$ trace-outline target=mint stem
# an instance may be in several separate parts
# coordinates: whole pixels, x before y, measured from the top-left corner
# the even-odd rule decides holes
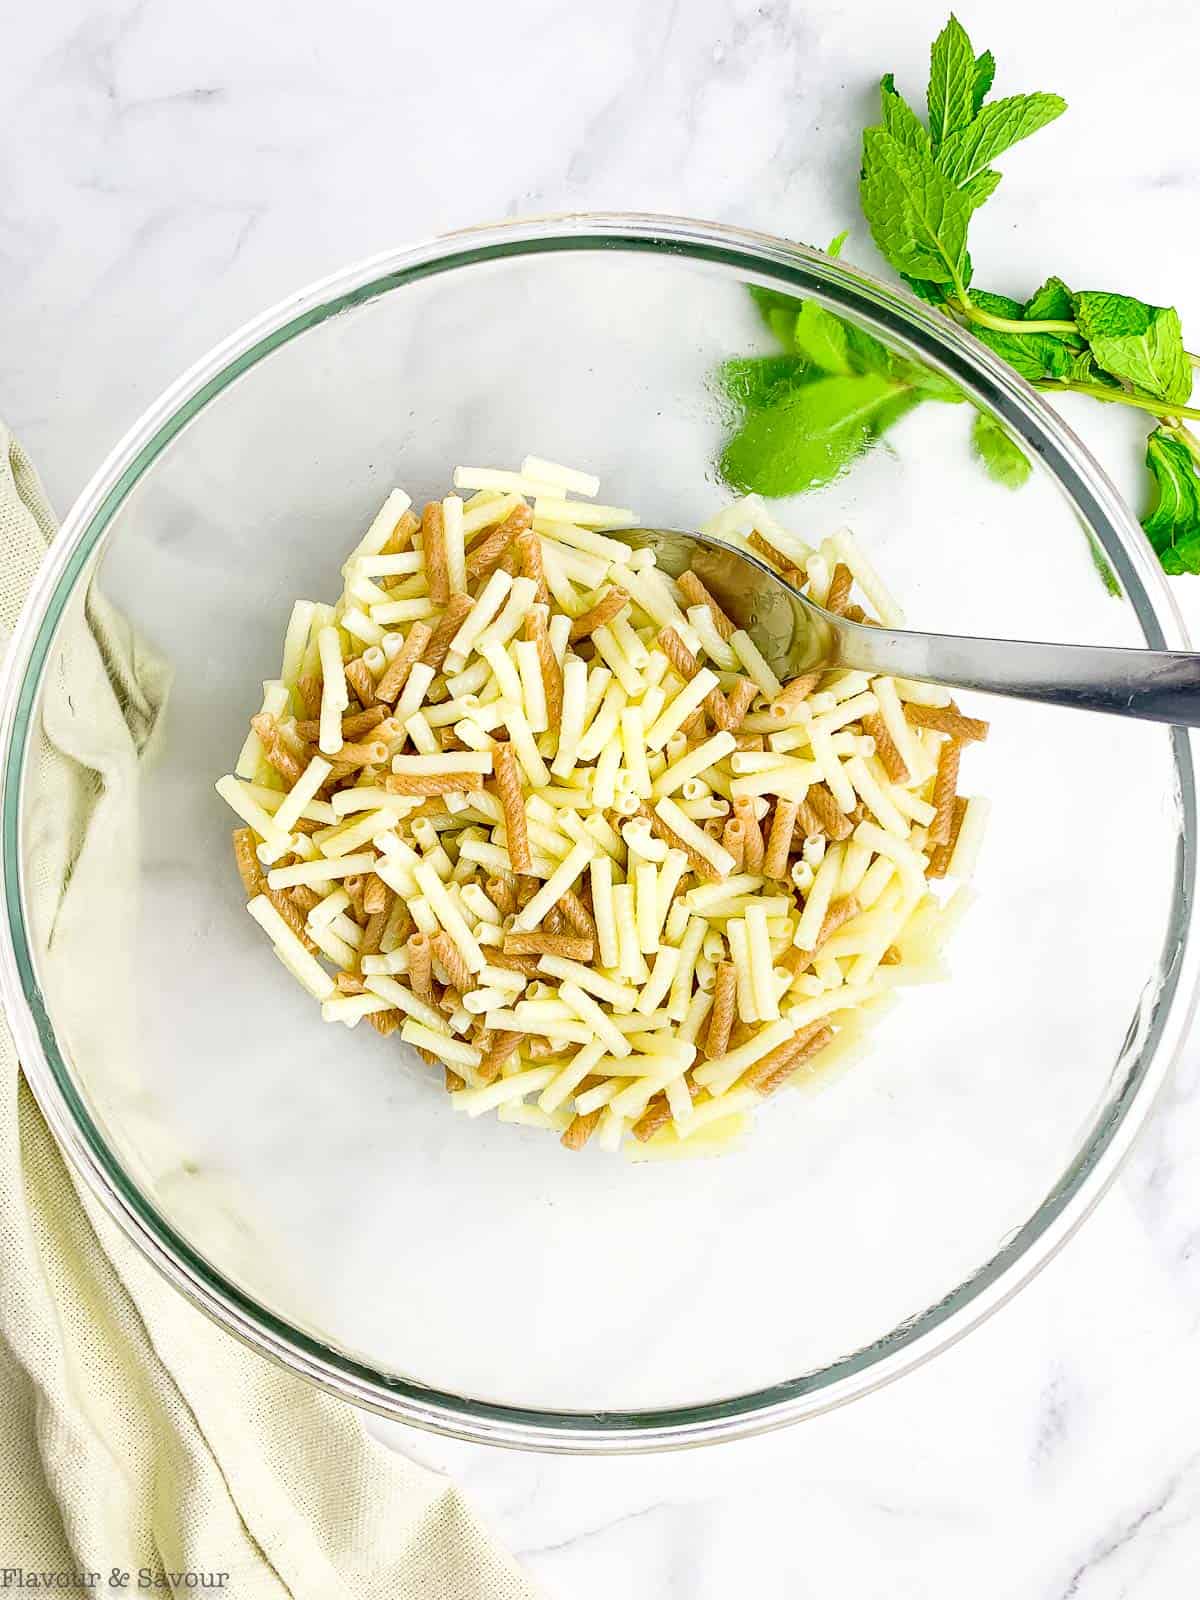
[[[1044,380],[1033,385],[1038,389],[1049,392],[1072,392],[1087,395],[1103,402],[1127,405],[1148,412],[1166,422],[1178,416],[1200,421],[1200,409],[1175,405],[1166,405],[1163,401],[1134,395],[1126,391],[1101,386],[1054,380]]]
[[[1015,334],[1043,333],[1052,334],[1072,334],[1078,331],[1076,322],[1066,320],[1020,320],[1000,317],[987,312],[970,301],[969,296],[964,296],[960,308],[969,320],[994,331]]]

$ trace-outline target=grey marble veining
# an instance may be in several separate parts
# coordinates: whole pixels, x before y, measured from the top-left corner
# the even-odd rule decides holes
[[[853,258],[874,263],[855,204],[856,144],[882,70],[917,88],[945,0],[906,0],[892,7],[723,0],[595,0],[415,8],[221,0],[190,8],[148,0],[58,0],[16,11],[4,23],[5,91],[0,112],[0,409],[38,458],[56,503],[64,509],[102,454],[160,388],[234,325],[302,282],[401,239],[495,217],[569,208],[659,209],[726,219],[820,242],[849,224]],[[673,1458],[564,1461],[486,1451],[373,1423],[394,1446],[453,1473],[553,1596],[780,1600],[835,1595],[841,1600],[1174,1600],[1194,1590],[1200,1563],[1200,1098],[1193,1042],[1126,1171],[1082,1232],[1017,1300],[958,1346],[888,1390],[784,1434]],[[1067,118],[1004,161],[1005,182],[973,233],[981,279],[999,290],[1027,292],[1049,272],[1179,305],[1187,328],[1200,326],[1200,174],[1193,133],[1196,18],[1185,6],[1119,0],[1104,7],[986,1],[964,16],[978,44],[996,50],[1000,89],[1056,88],[1072,103]],[[1078,401],[1069,412],[1123,488],[1141,497],[1139,428]],[[1175,585],[1191,623],[1200,622],[1200,586]]]

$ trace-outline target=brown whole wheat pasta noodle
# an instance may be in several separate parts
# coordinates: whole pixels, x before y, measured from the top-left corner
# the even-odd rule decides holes
[[[608,588],[597,602],[573,621],[569,634],[569,642],[574,643],[589,636],[599,627],[608,625],[630,605],[629,596],[615,586]]]
[[[519,972],[528,978],[538,978],[540,971],[538,963],[540,958],[531,956],[516,956],[490,945],[487,951],[488,963],[494,966]]]
[[[805,580],[805,574],[802,568],[798,567],[759,532],[755,530],[748,536],[748,545],[774,566],[787,581],[797,587],[801,587]]]
[[[485,892],[502,916],[512,915],[517,905],[515,891],[512,884],[502,877],[494,876],[487,879],[484,885]]]
[[[411,509],[406,509],[399,518],[380,553],[387,555],[402,553],[411,547],[414,535],[420,526],[419,521]]]
[[[757,873],[761,871],[765,850],[765,845],[760,824],[754,813],[753,801],[748,797],[740,797],[733,802],[734,815],[744,824],[743,842],[743,864],[746,871]]]
[[[825,609],[835,614],[841,614],[848,602],[853,585],[853,576],[849,568],[843,563],[838,562],[834,569],[825,605]]]
[[[778,707],[784,712],[790,712],[810,696],[823,675],[821,671],[811,671],[790,681],[770,703],[770,708]]]
[[[517,761],[510,744],[496,744],[492,754],[496,785],[504,811],[508,853],[514,870],[523,873],[532,871],[532,857],[529,845],[525,811],[525,801]]]
[[[681,574],[677,581],[678,586],[691,606],[708,606],[712,616],[713,624],[723,640],[728,641],[736,630],[735,626],[697,575],[689,570]]]
[[[562,673],[550,642],[547,627],[547,608],[542,605],[533,605],[527,614],[524,627],[526,640],[534,642],[537,648],[543,683],[549,724],[552,728],[558,726],[561,720],[563,687]]]
[[[660,631],[656,641],[677,673],[688,682],[700,671],[700,663],[679,637],[674,629],[668,627]],[[718,729],[728,729],[734,726],[734,717],[720,688],[714,688],[705,698],[703,706]],[[682,724],[681,732],[689,733],[696,720],[703,730],[703,711],[698,710]]]
[[[265,878],[256,853],[256,836],[251,828],[243,827],[232,832],[235,860],[247,900],[262,893],[265,887]]]
[[[294,754],[282,736],[276,719],[267,713],[259,713],[251,718],[251,726],[258,737],[266,760],[285,780],[290,786],[295,784],[304,769],[305,763]]]
[[[726,820],[721,838],[722,845],[730,854],[734,861],[733,871],[741,871],[744,860],[745,830],[743,821],[735,816]]]
[[[859,914],[860,904],[854,895],[848,895],[835,902],[825,914],[812,949],[806,951],[792,945],[784,955],[781,963],[794,974],[799,974],[809,967],[826,942],[839,928]]]
[[[737,976],[735,966],[730,962],[723,961],[718,963],[715,980],[713,1004],[710,1012],[704,1046],[706,1055],[711,1059],[724,1054],[728,1048],[735,1011]]]
[[[383,1012],[369,1012],[366,1019],[376,1032],[385,1037],[389,1036],[402,1026],[402,1019],[398,1010],[391,1009]]]
[[[443,1071],[444,1085],[447,1092],[451,1094],[466,1087],[465,1079],[458,1074],[450,1065],[445,1065]],[[432,1057],[431,1064],[436,1064],[436,1057]]]
[[[594,949],[593,940],[582,935],[571,933],[509,933],[504,936],[504,953],[520,955],[543,955],[556,956],[581,962],[589,962],[593,959]]]
[[[457,593],[450,597],[444,614],[439,621],[421,658],[424,663],[436,671],[440,671],[453,640],[474,603],[469,595]]]
[[[453,987],[460,996],[475,986],[470,971],[460,950],[447,933],[441,932],[432,938],[432,950],[446,972]],[[457,999],[450,1009],[455,1009],[458,1003]]]
[[[529,532],[532,522],[532,512],[528,506],[520,505],[512,510],[504,520],[472,548],[467,557],[466,570],[468,582],[489,576],[500,563],[515,541],[521,539]]]
[[[376,705],[364,710],[344,713],[342,719],[342,739],[352,739],[376,729],[388,714],[386,706]],[[302,739],[310,743],[318,741],[320,727],[319,718],[310,718],[296,722],[295,732]]]
[[[318,719],[322,696],[321,679],[315,676],[304,676],[298,680],[294,692],[299,707],[307,718]]]
[[[434,501],[425,505],[422,513],[421,528],[423,559],[430,597],[436,605],[445,606],[450,596],[450,588],[445,543],[443,510],[440,502]]]
[[[300,940],[310,954],[317,954],[317,947],[309,936],[305,926],[305,918],[299,907],[286,892],[267,888],[266,895],[271,904]]]
[[[763,1072],[764,1061],[754,1064],[743,1079],[743,1085],[755,1088],[763,1096],[769,1095],[796,1072],[802,1065],[823,1050],[833,1039],[834,1031],[827,1023],[816,1023],[801,1036],[802,1042],[797,1044],[794,1040],[791,1053],[769,1073]]]
[[[469,773],[416,774],[404,773],[388,773],[382,778],[383,787],[393,793],[423,796],[431,796],[464,791],[474,775]]]
[[[596,937],[596,929],[594,920],[586,904],[574,890],[568,890],[559,899],[557,906],[576,933],[592,942]]]
[[[591,1137],[601,1117],[601,1110],[597,1109],[584,1115],[576,1114],[561,1137],[560,1143],[569,1150],[577,1151],[583,1148]]]
[[[337,973],[335,980],[338,990],[344,995],[359,995],[367,992],[361,978],[356,974],[344,970]]]
[[[375,686],[375,693],[378,699],[390,705],[397,699],[407,680],[413,666],[421,660],[433,636],[433,631],[428,624],[418,620],[414,622],[401,648],[389,663]]]
[[[364,956],[377,954],[380,950],[383,933],[388,921],[389,910],[381,909],[368,915],[362,939],[358,951],[360,959]]]
[[[369,915],[388,910],[392,891],[376,873],[370,873],[365,880],[363,894],[363,910]]]
[[[837,842],[848,838],[853,829],[853,824],[848,816],[842,813],[829,789],[822,782],[810,786],[806,795],[806,800],[820,820],[824,830],[831,840]]]
[[[363,898],[365,878],[360,874],[353,874],[343,879],[343,887],[350,898],[353,915],[356,920],[361,920],[363,913]]]
[[[540,538],[530,530],[525,530],[519,535],[514,544],[522,575],[536,584],[535,602],[549,605],[550,596],[545,576],[543,554]]]
[[[911,776],[882,716],[875,713],[862,716],[861,723],[864,733],[874,739],[876,752],[889,779],[894,783],[905,784]]]
[[[774,817],[766,848],[762,869],[765,876],[778,879],[787,877],[788,867],[788,856],[791,846],[799,804],[793,800],[781,798],[776,801]]]
[[[307,915],[320,901],[322,897],[315,889],[307,885],[297,885],[289,891],[290,897],[300,910]]]
[[[670,1121],[672,1115],[669,1104],[664,1094],[657,1094],[651,1098],[643,1115],[634,1125],[632,1130],[635,1137],[643,1142],[649,1139]]]
[[[674,628],[666,627],[659,632],[656,639],[656,644],[667,657],[675,671],[687,682],[699,671],[699,661],[679,637]]]
[[[793,839],[793,849],[798,849],[806,838],[824,836],[825,830],[822,820],[806,799],[800,803],[797,815],[796,830]]]
[[[388,752],[387,744],[382,740],[362,742],[345,742],[337,753],[338,763],[344,767],[364,767],[370,765],[378,765],[386,761]]]
[[[729,721],[729,731],[736,732],[741,726],[758,691],[757,685],[750,678],[740,677],[726,697]]]
[[[946,740],[940,748],[932,795],[932,801],[936,814],[929,828],[927,839],[934,845],[942,845],[948,842],[952,828],[962,746],[954,738]]]
[[[345,677],[364,709],[369,708],[375,700],[375,679],[361,656],[345,663]]]
[[[428,935],[418,930],[409,935],[406,945],[409,963],[408,970],[409,986],[418,998],[428,1003],[433,1003],[432,968],[432,944]]]
[[[911,725],[944,733],[961,742],[986,741],[990,725],[985,721],[965,716],[952,707],[930,707],[908,702],[904,704],[904,714]]]
[[[967,803],[966,798],[960,795],[955,797],[949,838],[946,843],[938,845],[931,852],[927,875],[931,879],[940,879],[945,877],[957,843],[958,837],[966,811]]]
[[[519,1049],[527,1037],[524,1033],[513,1031],[497,1033],[478,1066],[477,1073],[482,1082],[489,1083],[497,1078],[505,1065]]]

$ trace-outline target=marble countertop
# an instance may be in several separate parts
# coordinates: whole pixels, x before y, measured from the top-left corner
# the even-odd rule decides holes
[[[874,84],[883,69],[917,89],[946,1],[910,0],[868,10],[839,0],[593,0],[405,8],[348,0],[334,12],[304,0],[169,6],[148,0],[54,0],[8,18],[0,125],[0,408],[39,462],[55,503],[64,510],[108,446],[170,379],[243,319],[298,285],[402,239],[477,221],[567,208],[653,209],[713,217],[818,241],[852,225],[851,257],[876,265],[854,202],[858,130],[874,113]],[[393,1446],[452,1473],[553,1597],[837,1599],[1172,1600],[1193,1588],[1200,1563],[1200,1200],[1200,1046],[1192,1045],[1123,1175],[1082,1232],[1019,1298],[961,1344],[890,1389],[780,1435],[675,1457],[570,1461],[496,1452],[382,1427]],[[996,50],[1002,89],[1055,88],[1073,105],[1065,121],[1004,161],[1005,184],[972,236],[992,287],[1026,293],[1048,271],[1179,304],[1186,328],[1200,326],[1200,173],[1192,131],[1196,23],[1188,8],[1155,0],[1091,5],[978,0],[964,16],[978,46]],[[1077,401],[1069,414],[1130,494],[1141,498],[1138,428]],[[1200,621],[1200,580],[1175,585],[1193,630]]]

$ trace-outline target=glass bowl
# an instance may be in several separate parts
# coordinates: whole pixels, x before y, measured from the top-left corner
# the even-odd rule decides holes
[[[1196,968],[1185,937],[1194,873],[1195,805],[1188,739],[1162,728],[994,700],[992,738],[970,754],[968,784],[994,801],[975,903],[950,948],[951,982],[906,991],[857,1065],[770,1101],[745,1147],[718,1160],[636,1166],[592,1150],[572,1157],[544,1132],[454,1115],[438,1082],[394,1039],[322,1026],[245,914],[214,779],[230,768],[296,597],[333,598],[343,557],[394,483],[420,498],[442,492],[455,462],[513,466],[528,451],[598,471],[605,496],[663,527],[695,527],[727,498],[714,470],[727,424],[710,379],[719,361],[770,347],[747,285],[810,297],[951,380],[1022,442],[1036,469],[1019,493],[993,483],[970,457],[966,406],[921,405],[839,479],[773,511],[812,539],[850,522],[920,625],[1009,636],[1184,648],[1184,632],[1138,527],[1080,441],[1022,380],[931,308],[817,252],[722,226],[661,218],[585,216],[506,224],[403,249],[352,268],[278,306],[216,349],[159,400],[109,456],[71,512],[33,590],[7,660],[3,694],[4,1000],[34,1093],[75,1166],[128,1233],[181,1291],[248,1343],[338,1394],[394,1418],[477,1440],[561,1450],[632,1450],[713,1441],[789,1422],[856,1396],[927,1359],[995,1309],[1047,1259],[1095,1204],[1145,1118],[1184,1029]],[[106,875],[68,891],[97,932],[69,962],[56,959],[57,928],[35,909],[50,839],[77,841],[81,823],[42,755],[56,734],[47,699],[89,642],[86,597],[96,584],[175,674],[165,724],[137,783],[136,820],[116,837]],[[1112,598],[1098,578],[1088,535],[1105,551],[1123,594]]]

